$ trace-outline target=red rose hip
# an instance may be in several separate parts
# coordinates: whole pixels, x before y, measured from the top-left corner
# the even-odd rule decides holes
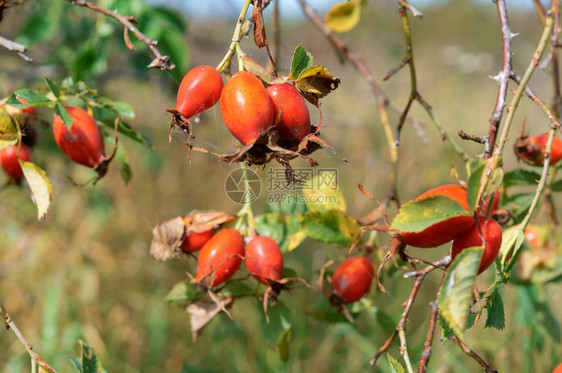
[[[485,246],[482,257],[477,274],[481,273],[491,266],[498,254],[501,246],[502,238],[502,232],[501,227],[494,219],[483,216],[478,216],[478,225],[475,224],[472,228],[461,234],[454,239],[451,252],[452,260],[463,250],[469,247]],[[481,237],[478,226],[479,225],[483,235]],[[482,242],[482,237],[483,236],[485,243]]]
[[[277,244],[272,238],[265,236],[257,236],[249,242],[245,249],[245,254],[246,258],[245,263],[248,270],[258,281],[267,285],[272,281],[278,282],[281,279],[284,267],[284,262],[281,250]]]
[[[213,279],[210,288],[220,285],[234,275],[240,266],[244,255],[244,244],[243,239],[239,232],[235,229],[227,229],[217,233],[208,241],[203,246],[199,254],[196,277],[194,281],[198,282],[209,276]]]
[[[31,148],[24,144],[20,144],[19,153],[18,155],[18,145],[11,145],[0,150],[0,162],[5,172],[14,180],[19,183],[23,177],[23,172],[18,160],[18,158],[24,161],[31,161]]]
[[[217,70],[210,66],[205,65],[198,66],[190,70],[183,78],[178,90],[176,108],[180,112],[186,117],[189,118],[206,110],[215,105],[220,98],[224,84],[221,76]]]
[[[255,140],[266,130],[273,125],[274,119],[274,111],[273,104],[270,97],[259,78],[248,72],[242,71],[235,74],[226,83],[223,89],[220,100],[221,113],[227,127],[234,137],[244,145],[246,145]]]
[[[456,216],[435,224],[427,228],[420,232],[411,233],[401,232],[401,234],[404,239],[405,243],[411,246],[423,248],[433,248],[444,244],[450,241],[458,234],[465,231],[475,224],[474,218],[470,215],[464,216]],[[459,203],[462,207],[468,211],[467,193],[465,189],[458,185],[450,184],[434,188],[422,194],[415,199],[416,201],[433,196],[438,196],[440,195],[448,197]]]
[[[53,122],[53,131],[56,143],[66,156],[75,162],[94,169],[104,160],[105,155],[104,140],[101,131],[97,125],[95,120],[84,110],[78,107],[66,107],[66,109],[73,119],[73,122],[69,130],[65,125],[61,117],[55,114]]]
[[[181,247],[183,251],[188,252],[200,250],[205,243],[214,235],[214,229],[212,229],[202,232],[193,232],[185,235],[184,239],[183,239]],[[188,226],[191,224],[192,216],[187,216],[183,218],[184,225]]]
[[[331,283],[332,287],[332,294],[341,297],[346,304],[352,303],[360,299],[366,294],[370,287],[374,274],[374,268],[370,259],[366,257],[352,256],[342,262],[338,267],[333,274]]]
[[[301,141],[306,135],[310,134],[311,130],[310,116],[306,102],[295,87],[288,83],[271,85],[266,89],[274,105],[274,115],[276,118],[281,110],[282,116],[276,126],[281,134],[290,139]]]

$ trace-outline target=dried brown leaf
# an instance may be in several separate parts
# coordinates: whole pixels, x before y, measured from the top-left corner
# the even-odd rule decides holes
[[[150,254],[154,256],[157,259],[164,261],[171,258],[179,258],[181,251],[181,245],[185,232],[185,226],[181,217],[176,218],[159,223],[153,230],[153,239],[151,245]]]
[[[202,233],[214,228],[214,227],[235,219],[236,215],[225,212],[217,211],[206,211],[204,212],[196,212],[190,215],[191,219],[190,224],[186,226],[187,232],[185,233]]]
[[[206,299],[200,299],[186,306],[186,311],[189,313],[190,317],[191,328],[193,341],[195,342],[200,331],[217,315],[225,308],[233,302],[233,297],[226,297],[224,298],[218,299],[219,304],[212,300]]]

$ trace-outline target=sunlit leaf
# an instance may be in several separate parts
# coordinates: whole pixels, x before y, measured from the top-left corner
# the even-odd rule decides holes
[[[483,247],[466,248],[456,257],[449,267],[439,298],[439,302],[441,314],[449,326],[457,336],[462,337],[466,326],[467,318],[469,307],[472,301],[472,290],[482,255]]]
[[[127,119],[134,119],[135,117],[135,113],[132,107],[127,103],[119,101],[114,101],[113,103],[115,109],[118,113],[120,117]]]
[[[501,266],[500,267],[503,274],[507,276],[512,265],[511,266],[512,259],[517,257],[519,251],[525,239],[523,231],[519,225],[515,225],[504,230],[502,236],[502,241],[500,249],[498,256],[499,257]]]
[[[440,195],[438,196],[433,196],[415,201],[411,201],[401,206],[400,210],[392,222],[391,228],[403,232],[413,233],[420,232],[429,227],[437,223],[459,216],[466,216],[470,215],[457,201],[445,196]]]
[[[491,158],[485,161],[481,161],[479,165],[471,173],[467,185],[467,199],[470,211],[474,211],[477,209],[478,205],[481,200],[497,190],[498,190],[501,185],[503,178],[503,169],[500,167],[493,169],[493,164],[498,161],[494,158]]]
[[[337,32],[344,32],[352,30],[358,23],[360,19],[361,9],[361,0],[355,0],[351,1],[344,1],[335,5],[329,9],[325,17],[325,25]]]
[[[24,108],[38,106],[52,106],[53,102],[46,97],[31,90],[27,89],[23,89],[13,93],[6,102],[6,104],[17,108]],[[26,100],[27,102],[26,104],[22,103],[18,98]]]
[[[50,179],[46,175],[45,171],[40,168],[36,165],[30,162],[19,160],[25,178],[31,190],[33,199],[37,207],[39,220],[43,218],[49,209],[53,196],[53,191]]]
[[[339,210],[329,210],[324,212],[309,212],[304,214],[302,223],[305,231],[308,236],[316,240],[334,245],[341,248],[345,248],[350,246],[357,235],[360,227],[356,220],[349,217],[343,212]]]
[[[327,172],[329,171],[315,173],[313,177],[306,181],[302,189],[302,192],[305,197],[305,202],[309,211],[322,211],[335,210],[346,211],[346,202],[344,197],[339,188],[337,176],[337,170],[333,172]]]
[[[313,65],[313,57],[310,53],[306,51],[302,45],[298,45],[294,51],[291,64],[291,68],[289,76],[290,79],[294,80],[298,79],[299,75],[306,69]]]
[[[300,216],[296,215],[288,215],[280,213],[270,213],[261,215],[255,217],[258,233],[273,238],[280,247],[282,251],[291,251],[298,247],[306,237],[306,233],[302,229]]]

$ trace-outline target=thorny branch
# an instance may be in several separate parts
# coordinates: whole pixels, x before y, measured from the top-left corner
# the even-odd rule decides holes
[[[490,158],[493,152],[501,120],[506,103],[506,95],[510,76],[513,74],[511,58],[511,39],[515,36],[510,29],[505,0],[497,0],[496,3],[501,28],[502,42],[502,51],[503,59],[502,68],[499,74],[493,78],[499,82],[498,92],[495,106],[490,120],[490,124],[488,134],[485,139],[486,140],[484,152],[484,158]]]
[[[0,36],[0,45],[11,51],[16,53],[17,54],[24,60],[27,62],[33,62],[33,59],[24,53],[27,49],[28,48],[24,45],[20,44],[13,41]]]
[[[128,31],[132,32],[137,38],[151,50],[156,57],[147,67],[150,68],[159,68],[162,70],[168,71],[174,69],[175,65],[170,60],[170,56],[162,55],[156,46],[159,42],[149,39],[132,24],[136,22],[133,17],[120,15],[119,13],[103,8],[84,0],[65,0],[74,5],[85,7],[115,19],[125,26],[125,31],[124,38],[128,48],[133,49],[128,38]]]
[[[57,372],[51,367],[42,359],[38,353],[34,351],[32,346],[27,340],[23,334],[16,325],[11,318],[6,309],[2,301],[0,299],[0,314],[2,314],[5,322],[6,329],[11,329],[14,333],[18,339],[25,347],[27,351],[31,358],[33,365],[38,365],[54,373]]]

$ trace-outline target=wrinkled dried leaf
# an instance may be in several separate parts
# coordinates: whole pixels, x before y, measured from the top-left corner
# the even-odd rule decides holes
[[[157,225],[153,230],[153,239],[151,245],[150,254],[154,256],[157,259],[164,261],[171,258],[179,258],[181,251],[181,245],[183,237],[185,233],[185,226],[181,217],[177,217],[177,218],[165,221]]]
[[[337,88],[340,82],[340,79],[333,76],[326,67],[319,65],[312,66],[302,71],[298,78],[297,83],[298,88],[302,91],[314,95],[318,98],[322,98]]]
[[[201,233],[209,230],[215,227],[215,226],[223,224],[236,218],[236,215],[225,212],[215,211],[208,211],[204,212],[196,212],[190,215],[191,217],[191,222],[186,228],[188,233]]]
[[[222,311],[221,307],[225,308],[233,302],[233,297],[224,297],[226,298],[217,299],[221,306],[220,307],[216,302],[206,299],[200,299],[186,306],[186,310],[190,315],[190,320],[193,342],[195,342],[200,331],[217,315]]]

